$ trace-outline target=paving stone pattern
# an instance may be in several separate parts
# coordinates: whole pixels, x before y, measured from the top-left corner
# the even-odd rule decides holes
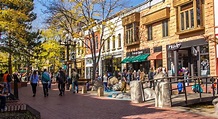
[[[116,100],[111,98],[105,97],[97,97],[96,95],[84,94],[79,93],[74,95],[71,91],[66,91],[64,96],[58,96],[59,92],[56,84],[52,85],[52,89],[49,90],[49,97],[44,97],[42,90],[42,85],[40,84],[37,88],[37,92],[36,97],[32,97],[31,85],[30,87],[29,83],[27,87],[19,88],[19,97],[21,102],[28,104],[36,110],[40,111],[42,119],[118,119],[122,118],[153,119],[179,119],[177,118],[186,119],[213,119],[212,117],[208,117],[196,114],[194,114],[182,111],[174,110],[171,108],[155,108],[153,104],[144,103],[138,104],[134,104],[129,101],[123,100]]]

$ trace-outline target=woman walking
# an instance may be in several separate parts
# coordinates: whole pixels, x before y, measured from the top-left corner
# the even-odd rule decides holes
[[[39,77],[37,73],[35,72],[37,71],[34,71],[30,78],[32,88],[33,96],[34,98],[36,94],[36,89],[39,79]]]

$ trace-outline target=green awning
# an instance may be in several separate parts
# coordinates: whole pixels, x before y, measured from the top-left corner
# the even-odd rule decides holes
[[[142,55],[135,56],[135,57],[131,59],[131,62],[141,62],[146,61],[148,57],[150,54],[140,54]]]
[[[122,63],[129,63],[131,61],[132,57],[127,57],[120,62]]]

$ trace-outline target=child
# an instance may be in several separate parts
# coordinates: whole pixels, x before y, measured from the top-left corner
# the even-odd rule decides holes
[[[88,92],[90,89],[90,85],[88,80],[86,83],[86,88]]]
[[[181,81],[179,83],[178,81],[177,87],[178,89],[178,93],[181,94],[182,93],[183,85]]]

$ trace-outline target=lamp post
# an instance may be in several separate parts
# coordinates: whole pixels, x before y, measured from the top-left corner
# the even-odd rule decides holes
[[[70,75],[69,68],[69,62],[70,64],[69,60],[70,62],[69,58],[69,54],[70,56],[69,52],[71,44],[71,40],[68,36],[68,34],[66,34],[66,37],[62,43],[62,40],[59,40],[60,45],[64,45],[66,47],[67,53],[66,62],[67,60],[66,64],[67,62],[67,75],[69,76]]]

